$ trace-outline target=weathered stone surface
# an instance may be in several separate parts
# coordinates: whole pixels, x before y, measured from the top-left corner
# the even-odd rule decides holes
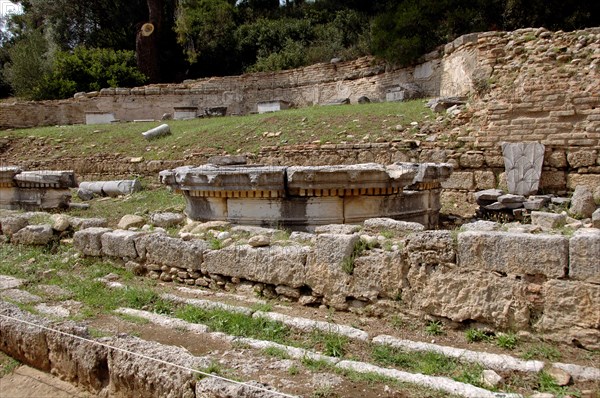
[[[108,364],[110,381],[108,386],[109,396],[125,396],[177,398],[191,398],[195,397],[194,391],[196,379],[196,373],[178,367],[170,366],[139,356],[135,356],[124,351],[132,351],[151,358],[155,358],[187,368],[196,369],[209,367],[210,361],[206,358],[196,358],[183,348],[174,346],[165,346],[155,342],[146,341],[130,336],[129,337],[112,339],[111,344],[123,350],[121,351],[111,350],[108,357]]]
[[[150,215],[150,221],[154,226],[158,227],[167,228],[175,226],[182,224],[185,220],[185,215],[178,213],[167,212],[163,213],[154,213]]]
[[[426,232],[415,233],[407,237],[403,253],[406,256],[408,264],[412,267],[433,266],[451,266],[455,264],[456,257],[455,244],[450,231],[424,231]]]
[[[595,229],[596,228],[600,229],[600,209],[599,207],[592,215],[592,225]]]
[[[77,187],[77,182],[73,171],[56,171],[45,170],[41,171],[24,171],[14,176],[17,186],[27,188],[34,187],[38,187],[42,184],[47,187],[49,186],[53,188],[72,188]]]
[[[532,225],[537,225],[543,228],[551,229],[555,228],[559,228],[565,225],[566,221],[566,214],[560,214],[547,212],[535,211],[531,211],[531,221]]]
[[[478,170],[474,172],[475,184],[475,189],[482,190],[488,189],[492,189],[497,186],[496,181],[495,175],[492,171]]]
[[[68,217],[64,215],[60,214],[54,214],[56,215],[52,215],[52,219],[53,223],[52,228],[57,231],[62,232],[66,230],[70,227],[70,221]]]
[[[472,153],[468,152],[461,155],[459,159],[459,164],[464,168],[481,168],[484,163],[484,157],[482,153]]]
[[[280,285],[275,288],[275,290],[277,294],[296,299],[300,298],[301,294],[300,290],[296,288],[292,288],[288,286],[282,285]]]
[[[404,263],[399,252],[387,252],[379,251],[369,251],[364,255],[359,257],[354,260],[353,278],[349,287],[347,295],[358,299],[362,299],[373,302],[380,298],[397,299],[402,291],[403,281],[406,275],[408,266]]]
[[[544,206],[546,202],[544,199],[538,198],[533,198],[532,200],[531,196],[527,201],[523,202],[523,207],[528,210],[540,210]]]
[[[528,274],[535,275],[541,274],[551,278],[558,278],[563,277],[568,266],[568,238],[557,235],[536,234],[538,235],[503,232],[475,232],[469,231],[458,234],[458,264],[460,268],[474,268],[501,272],[509,274],[524,275]]]
[[[74,248],[85,255],[94,256],[102,256],[102,245],[101,238],[104,234],[113,231],[109,228],[91,227],[75,232],[73,239],[73,244]]]
[[[205,378],[196,383],[196,396],[200,397],[215,398],[243,397],[262,398],[280,398],[281,394],[276,391],[272,392],[262,390],[271,388],[254,380],[245,385],[235,384],[222,380],[210,378]],[[260,390],[252,387],[252,386],[256,386],[262,389]]]
[[[17,289],[7,289],[5,290],[0,290],[0,297],[4,300],[8,299],[10,301],[22,304],[28,304],[37,303],[43,300],[42,298],[36,295],[30,293],[26,291]]]
[[[445,317],[457,322],[471,320],[492,325],[499,328],[513,329],[527,328],[529,321],[529,304],[525,295],[526,283],[513,278],[501,277],[482,271],[472,272],[451,272],[447,273],[437,272],[431,274],[424,287],[417,292],[411,304],[429,315]]]
[[[7,216],[3,217],[0,217],[0,231],[5,235],[10,237],[20,230],[25,227],[29,224],[27,218],[20,216]]]
[[[544,145],[534,142],[524,142],[520,143],[503,143],[502,148],[504,159],[509,193],[526,196],[533,194],[537,191],[541,174],[544,155]]]
[[[501,229],[501,224],[491,221],[479,220],[474,222],[461,225],[461,231],[497,231]]]
[[[269,237],[264,235],[257,235],[252,237],[248,240],[248,244],[253,247],[262,247],[269,246],[271,242]]]
[[[486,369],[487,370],[483,370],[481,377],[481,381],[484,385],[485,386],[489,388],[496,388],[504,381],[503,377],[499,375],[499,374],[492,370]]]
[[[25,227],[21,229],[17,232],[11,237],[11,242],[16,244],[33,245],[45,245],[49,243],[54,237],[53,231],[51,226],[47,224],[42,225],[30,225]]]
[[[113,230],[115,231],[103,233],[101,236],[101,240],[102,254],[106,256],[119,257],[126,257],[132,259],[138,256],[135,245],[135,239],[143,235],[139,232],[122,230]]]
[[[584,280],[595,283],[600,284],[600,230],[596,229],[578,230],[569,241],[569,276],[571,279]]]
[[[327,303],[341,309],[345,304],[345,300],[347,289],[351,276],[341,268],[345,259],[350,259],[354,251],[355,246],[359,240],[358,234],[351,235],[331,234],[322,234],[317,236],[315,248],[307,260],[307,265],[306,284],[310,286],[316,293],[326,296]]]
[[[600,174],[581,174],[569,173],[567,179],[567,188],[574,191],[577,186],[582,185],[587,186],[593,192],[594,200],[600,200]]]
[[[486,190],[480,191],[474,193],[473,195],[478,205],[485,205],[493,203],[497,201],[499,197],[504,194],[502,190],[496,189],[490,189]]]
[[[243,165],[247,164],[247,159],[246,155],[231,155],[223,156],[217,155],[209,157],[206,163],[220,166]]]
[[[351,234],[356,233],[360,231],[361,227],[360,225],[344,224],[331,224],[325,225],[315,227],[314,232],[317,234],[321,234],[325,233],[332,234]]]
[[[567,154],[567,160],[569,164],[573,168],[586,167],[591,166],[595,166],[597,157],[596,151],[592,150],[582,149],[584,150],[572,151]]]
[[[152,234],[141,237],[136,245],[136,250],[139,256],[143,258],[144,254],[139,252],[145,251],[145,257],[147,262],[151,264],[158,264],[170,266],[175,266],[186,269],[199,270],[203,261],[203,253],[209,246],[207,242],[200,240],[183,241],[183,240],[166,236],[162,234]]]
[[[171,134],[170,126],[167,124],[162,124],[152,129],[146,131],[142,133],[142,135],[146,140],[150,140],[159,138]]]
[[[136,179],[132,180],[126,180],[104,181],[82,182],[79,184],[79,188],[90,191],[97,195],[114,197],[122,195],[128,195],[136,192],[141,191],[142,187],[140,182]]]
[[[572,380],[571,375],[565,371],[559,368],[555,367],[552,367],[546,371],[554,380],[558,386],[566,386],[570,384]]]
[[[387,230],[399,233],[408,233],[413,232],[422,231],[426,228],[421,224],[413,222],[401,221],[396,220],[389,218],[372,218],[364,221],[364,225],[366,229],[372,230],[380,232],[381,231]]]
[[[600,349],[600,311],[600,289],[598,285],[578,281],[556,280],[550,280],[543,285],[544,310],[540,320],[533,327],[542,332],[559,332],[563,340],[572,342],[576,341],[587,349]]]
[[[72,226],[76,229],[80,230],[93,227],[97,228],[106,227],[108,226],[108,221],[104,218],[89,218],[69,217],[70,222]]]
[[[593,213],[596,209],[596,205],[593,196],[592,191],[587,187],[582,185],[578,185],[575,190],[571,199],[571,204],[569,210],[571,214],[587,218],[591,217]]]
[[[207,251],[204,255],[204,261],[202,267],[202,272],[241,278],[257,282],[289,286],[297,289],[306,283],[306,262],[310,248],[302,246],[273,246],[261,248],[254,248],[248,245],[230,246],[224,249]]]
[[[134,228],[143,226],[145,222],[144,218],[140,216],[136,215],[124,215],[120,220],[118,224],[118,228],[121,229],[126,230],[130,228]]]
[[[0,275],[0,290],[13,289],[20,287],[24,282],[24,280],[9,276],[5,275]]]
[[[90,190],[82,188],[79,188],[77,191],[77,197],[83,201],[89,201],[93,199],[94,197],[94,192]]]
[[[441,184],[444,189],[467,190],[472,190],[475,186],[474,181],[474,177],[473,172],[458,171],[451,174],[449,178],[443,182]]]
[[[497,201],[503,204],[516,203],[521,203],[525,201],[525,197],[521,195],[507,194],[498,197]]]

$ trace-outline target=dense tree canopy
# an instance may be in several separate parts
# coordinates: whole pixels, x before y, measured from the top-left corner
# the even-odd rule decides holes
[[[600,2],[587,0],[323,0],[59,0],[19,0],[25,13],[10,17],[0,35],[0,95],[11,93],[28,98],[57,98],[71,95],[76,90],[88,90],[105,85],[134,85],[144,81],[167,82],[213,75],[237,74],[249,71],[272,71],[296,67],[337,58],[350,59],[367,54],[375,55],[393,63],[410,64],[426,52],[464,33],[489,30],[510,30],[529,26],[568,30],[600,25]],[[105,75],[89,72],[95,68],[107,69]]]

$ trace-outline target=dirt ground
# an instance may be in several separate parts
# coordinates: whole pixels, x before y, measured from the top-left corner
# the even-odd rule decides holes
[[[27,366],[22,365],[13,370],[13,372],[0,378],[0,398],[90,398],[93,396],[80,390],[74,386],[51,375]]]

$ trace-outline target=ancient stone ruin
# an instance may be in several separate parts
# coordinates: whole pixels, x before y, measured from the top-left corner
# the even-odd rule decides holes
[[[437,227],[440,204],[441,183],[450,176],[452,169],[448,164],[422,163],[396,163],[386,166],[374,163],[352,165],[316,166],[276,166],[238,165],[222,166],[209,164],[198,167],[187,166],[160,172],[160,181],[177,192],[184,194],[187,204],[186,213],[189,218],[196,221],[222,220],[238,224],[280,226],[296,229],[309,229],[314,226],[330,224],[357,223],[373,217],[387,217],[399,220],[418,222],[429,228]]]
[[[23,171],[20,167],[9,166],[7,167],[0,167],[0,209],[17,210],[21,209],[26,210],[30,210],[64,208],[68,207],[71,197],[71,193],[69,188],[77,187],[77,182],[73,171]]]

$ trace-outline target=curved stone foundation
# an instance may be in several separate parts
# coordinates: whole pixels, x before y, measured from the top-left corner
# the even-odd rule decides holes
[[[296,229],[307,229],[320,225],[350,223],[358,223],[370,218],[387,217],[399,220],[418,222],[431,229],[437,225],[440,205],[441,182],[448,178],[452,170],[449,164],[432,164],[396,163],[386,166],[369,162],[369,164],[325,166],[263,166],[255,165],[219,166],[210,164],[198,167],[187,166],[160,172],[161,183],[186,196],[186,215],[194,221],[224,220],[238,224],[280,226]]]

